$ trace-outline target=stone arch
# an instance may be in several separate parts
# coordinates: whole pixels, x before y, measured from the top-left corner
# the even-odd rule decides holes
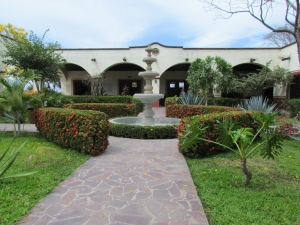
[[[142,93],[144,84],[143,78],[138,76],[138,73],[146,70],[139,65],[132,63],[122,62],[120,63],[115,63],[103,70],[104,77],[103,86],[104,90],[110,95],[121,95],[124,90],[125,84],[128,88],[125,94],[132,95],[136,93]]]
[[[185,63],[178,63],[171,66],[167,69],[161,74],[159,79],[160,81],[159,93],[165,94],[164,95],[164,99],[160,100],[160,105],[164,105],[164,100],[168,97],[172,97],[176,95],[179,96],[182,87],[183,88],[184,88],[187,93],[188,87],[188,83],[186,82],[187,76],[187,72],[191,63],[187,62],[183,62]]]
[[[241,99],[245,98],[249,98],[249,97],[258,95],[262,95],[269,98],[269,99],[273,99],[273,88],[268,88],[270,89],[264,89],[266,90],[260,89],[254,90],[250,92],[245,92],[241,93],[235,92],[227,93],[229,94],[222,93],[222,97],[241,98]],[[264,68],[262,67],[266,67],[264,65],[256,63],[242,63],[234,66],[233,67],[233,72],[235,76],[242,76],[248,73],[258,73],[258,70]]]
[[[87,70],[81,66],[77,64],[71,63],[66,63],[62,69],[63,76],[61,79],[61,89],[62,93],[69,95],[78,95],[89,94],[88,87],[82,83],[82,78],[86,75],[88,74]]]

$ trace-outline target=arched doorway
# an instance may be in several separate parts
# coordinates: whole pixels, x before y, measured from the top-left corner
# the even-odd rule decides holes
[[[62,71],[64,73],[66,80],[63,82],[65,82],[64,87],[65,90],[62,92],[64,93],[72,95],[90,95],[90,87],[89,87],[82,82],[83,77],[89,74],[88,73],[83,67],[82,67],[76,64],[70,63],[66,63],[63,68]]]
[[[105,74],[107,82],[112,82],[115,90],[114,94],[118,95],[122,95],[123,94],[125,89],[126,89],[126,95],[133,95],[137,93],[141,93],[143,91],[144,81],[142,77],[138,76],[138,72],[145,71],[145,69],[137,65],[130,63],[121,63],[112,66],[107,69],[106,68]],[[104,83],[104,89],[106,84],[107,83]],[[124,87],[126,86],[127,88]]]
[[[169,97],[178,96],[179,96],[182,88],[184,88],[185,92],[189,91],[188,90],[188,84],[186,80],[188,75],[187,72],[189,68],[190,64],[191,63],[181,63],[172,66],[168,68],[165,72],[163,72],[160,78],[160,88],[161,92],[160,93],[164,94],[164,99],[160,99],[160,106],[164,105],[165,98]]]

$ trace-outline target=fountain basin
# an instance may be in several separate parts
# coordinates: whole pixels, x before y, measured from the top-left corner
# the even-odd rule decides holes
[[[134,125],[141,126],[147,125],[150,126],[159,126],[174,125],[178,125],[180,121],[180,119],[176,118],[151,118],[151,123],[149,124],[144,124],[144,118],[136,117],[120,117],[122,118],[117,118],[109,119],[109,123],[120,124]]]

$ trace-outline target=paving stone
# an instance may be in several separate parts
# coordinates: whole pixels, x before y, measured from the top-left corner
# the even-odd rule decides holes
[[[171,197],[168,190],[154,190],[153,193],[153,198],[160,199],[171,199]]]
[[[110,206],[117,208],[122,208],[125,204],[126,206],[126,201],[114,200],[112,201],[111,201],[107,204]]]
[[[149,216],[141,216],[133,215],[115,214],[115,213],[111,215],[110,220],[113,222],[121,222],[126,223],[132,225],[146,225],[150,223],[151,219],[151,217]]]

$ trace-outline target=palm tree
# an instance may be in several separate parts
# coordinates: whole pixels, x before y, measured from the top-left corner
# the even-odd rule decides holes
[[[18,125],[18,136],[20,135],[21,129],[21,123],[25,120],[27,113],[27,109],[30,101],[32,97],[28,95],[23,95],[24,90],[26,85],[29,81],[33,79],[35,75],[34,75],[33,71],[29,70],[24,72],[23,72],[16,78],[8,78],[0,77],[0,83],[4,86],[4,90],[0,92],[0,111],[4,112],[4,115],[13,120],[15,131],[16,131],[15,123]]]

